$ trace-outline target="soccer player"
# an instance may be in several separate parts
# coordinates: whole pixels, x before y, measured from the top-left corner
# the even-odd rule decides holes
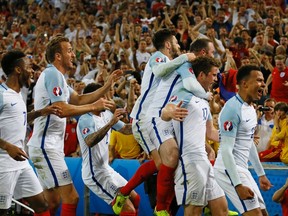
[[[165,121],[169,121],[174,118],[174,111],[180,107],[185,107],[188,111],[187,116],[181,115],[177,116],[178,120],[172,120],[180,155],[179,163],[175,173],[175,191],[178,205],[184,205],[184,216],[191,216],[202,215],[203,208],[208,205],[211,211],[212,215],[228,215],[228,206],[224,192],[217,183],[214,177],[213,167],[208,159],[206,149],[206,135],[211,140],[219,141],[218,131],[214,128],[212,118],[208,101],[200,98],[189,92],[182,87],[173,92],[169,102],[162,110],[161,116]],[[208,92],[214,82],[217,81],[217,74],[219,70],[220,63],[212,57],[202,56],[195,59],[192,63],[193,67],[193,71],[198,81],[204,89]]]
[[[126,112],[123,108],[121,109],[116,109],[114,114],[109,111],[95,111],[82,115],[79,119],[77,127],[77,136],[79,141],[83,159],[82,164],[82,177],[85,185],[99,197],[107,203],[111,205],[118,192],[119,188],[125,185],[128,182],[109,165],[109,144],[111,129],[112,128],[124,134],[132,134],[131,125],[127,125],[120,120]],[[127,199],[120,215],[125,216],[130,216],[137,215],[137,211],[140,200],[140,196],[134,191],[129,194],[131,199]],[[102,85],[91,83],[84,88],[84,93],[88,93],[96,90]]]
[[[177,166],[179,157],[178,149],[175,139],[174,141],[173,127],[171,123],[162,121],[160,117],[162,108],[164,107],[171,95],[172,90],[177,89],[181,82],[186,89],[198,95],[199,97],[209,99],[210,96],[197,81],[194,75],[191,67],[191,63],[185,62],[176,69],[176,72],[165,75],[161,80],[154,94],[152,102],[149,103],[149,109],[138,109],[137,107],[133,109],[137,114],[143,116],[138,120],[133,120],[133,131],[134,135],[145,151],[150,154],[155,162],[156,166],[159,170],[157,178],[157,202],[155,212],[154,214],[159,215],[163,214],[168,215],[170,204],[174,197],[174,172]],[[155,47],[159,47],[158,55],[166,59],[170,56],[170,58],[175,58],[180,53],[179,46],[176,39],[169,31],[159,32],[154,37]],[[207,39],[199,39],[192,44],[190,51],[192,51],[191,60],[195,59],[195,55],[213,55],[214,47],[212,42]],[[144,172],[151,171],[156,172],[153,160],[141,166],[134,176],[126,186],[119,191],[124,194],[129,192],[134,187],[133,183],[138,182],[137,180],[143,179]],[[165,44],[162,38],[164,33],[173,41],[174,39],[174,52],[171,52],[165,48]],[[151,57],[150,61],[153,63],[153,58]],[[141,102],[145,105],[146,100]],[[179,112],[184,111],[179,108]]]
[[[28,143],[30,157],[35,167],[41,184],[44,190],[44,194],[49,204],[51,211],[51,215],[54,215],[62,201],[62,216],[75,216],[77,204],[79,198],[77,192],[72,183],[70,174],[64,159],[64,138],[66,122],[66,117],[80,115],[88,112],[112,108],[114,104],[100,97],[109,90],[112,84],[123,72],[118,69],[111,74],[103,87],[96,91],[88,94],[78,95],[73,89],[68,86],[64,77],[65,73],[73,68],[73,61],[75,57],[72,47],[67,38],[60,35],[55,35],[47,45],[46,52],[46,58],[49,63],[47,67],[41,74],[35,87],[35,111],[50,104],[55,104],[62,108],[63,112],[61,118],[54,115],[50,115],[36,119],[34,125],[34,130],[31,138]]]
[[[245,65],[239,69],[236,77],[239,88],[237,95],[228,100],[222,109],[219,118],[219,128],[221,137],[220,142],[220,146],[214,167],[215,177],[218,183],[222,188],[233,204],[242,215],[267,215],[265,204],[259,189],[251,174],[248,169],[248,161],[250,161],[259,178],[259,182],[261,190],[269,190],[271,186],[270,182],[267,178],[257,153],[256,147],[253,140],[255,129],[257,125],[257,117],[256,112],[253,106],[253,101],[260,99],[265,87],[264,79],[259,67],[252,65]]]
[[[16,199],[25,198],[34,211],[36,216],[50,216],[48,205],[44,198],[43,190],[33,170],[28,161],[28,157],[24,150],[24,142],[26,134],[27,122],[36,118],[42,115],[46,115],[51,113],[55,114],[59,113],[59,109],[57,106],[45,108],[35,112],[34,111],[27,114],[26,106],[21,95],[20,90],[23,87],[29,87],[31,75],[33,71],[28,57],[23,52],[13,50],[6,53],[3,57],[1,64],[4,72],[8,78],[5,83],[0,84],[0,155],[0,211],[0,215],[7,215],[7,211],[11,205],[12,195]]]
[[[137,100],[131,113],[131,117],[133,118],[132,127],[135,138],[142,147],[146,153],[150,155],[153,160],[147,162],[140,166],[140,167],[132,178],[125,187],[121,188],[119,195],[116,199],[115,205],[113,207],[114,212],[120,212],[124,199],[134,188],[160,169],[161,170],[161,160],[156,146],[150,138],[148,129],[151,127],[151,116],[145,117],[148,109],[153,100],[157,88],[162,78],[171,74],[182,64],[195,58],[194,54],[189,53],[178,56],[180,52],[177,40],[170,30],[166,29],[161,29],[154,34],[153,41],[154,47],[158,50],[150,58],[145,68],[141,86],[141,95]],[[169,196],[170,190],[169,192],[170,185],[168,185],[166,179],[168,174],[170,180],[171,179],[169,166],[167,169],[163,168],[161,172],[165,174],[163,175],[159,174],[157,180],[157,209],[155,212],[157,215],[157,211],[166,211],[167,196]],[[169,130],[166,135],[167,138],[172,137]],[[177,151],[175,157],[178,158]],[[174,170],[172,167],[172,174]]]

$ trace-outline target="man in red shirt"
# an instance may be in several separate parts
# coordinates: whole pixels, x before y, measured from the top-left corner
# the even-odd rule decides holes
[[[241,64],[241,59],[245,56],[249,57],[249,52],[247,48],[245,48],[245,44],[243,38],[241,37],[235,37],[234,40],[234,44],[228,48],[232,52],[234,60],[236,64],[237,68],[240,68]]]
[[[288,179],[287,177],[285,184],[278,190],[274,193],[272,199],[273,201],[281,204],[282,210],[282,215],[284,216],[288,216],[288,189],[287,191],[288,187]]]
[[[288,103],[288,68],[285,64],[286,57],[282,55],[278,55],[274,57],[275,63],[275,67],[272,72],[269,76],[266,82],[265,93],[269,92],[268,91],[268,86],[272,83],[271,93],[270,97],[274,98],[277,102],[284,102]]]

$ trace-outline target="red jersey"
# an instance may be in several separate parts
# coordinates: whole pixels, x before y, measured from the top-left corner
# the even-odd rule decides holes
[[[271,98],[274,98],[277,102],[281,102],[280,101],[288,103],[288,87],[282,84],[286,81],[288,81],[288,67],[285,68],[285,70],[280,72],[278,69],[278,68],[275,67],[272,72],[272,83],[271,94]]]
[[[237,83],[237,79],[236,78],[238,70],[232,69],[233,68],[229,69],[227,74],[223,74],[222,77],[222,82],[225,87],[226,90],[232,92],[236,92],[238,91],[236,87]]]
[[[64,143],[64,150],[65,156],[70,156],[70,154],[75,152],[77,149],[78,142],[76,130],[77,123],[67,123],[66,127]]]

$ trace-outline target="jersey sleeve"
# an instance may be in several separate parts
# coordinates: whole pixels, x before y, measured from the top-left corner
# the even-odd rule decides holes
[[[193,94],[189,92],[185,89],[184,88],[181,88],[177,89],[172,92],[172,96],[170,98],[168,103],[177,105],[180,101],[183,101],[182,106],[182,107],[186,107],[190,101],[193,96]]]
[[[236,138],[236,135],[239,123],[240,123],[240,114],[239,112],[232,103],[226,103],[224,107],[222,109],[221,113],[219,117],[219,130],[221,135],[231,137]]]
[[[90,114],[86,114],[84,115],[83,115],[79,118],[77,128],[78,126],[81,135],[84,140],[88,135],[89,135],[95,132],[95,123],[93,118]]]
[[[174,59],[170,61],[167,56],[158,51],[153,55],[150,57],[149,62],[151,68],[154,75],[158,77],[163,77],[173,72],[180,66],[184,63],[187,62],[188,58],[186,54],[183,54]]]
[[[209,95],[197,80],[192,68],[192,64],[190,62],[186,62],[177,69],[176,71],[181,77],[183,83],[183,87],[188,91],[193,93],[196,96],[203,99],[208,99],[208,97]]]
[[[60,101],[66,101],[66,99],[64,93],[63,93],[65,85],[62,74],[55,69],[53,68],[49,68],[45,73],[45,86],[47,90],[49,97],[52,103]]]

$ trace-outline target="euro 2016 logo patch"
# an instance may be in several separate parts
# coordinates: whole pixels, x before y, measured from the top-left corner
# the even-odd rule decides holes
[[[61,96],[62,95],[62,91],[60,87],[54,87],[53,90],[53,94],[56,96]]]
[[[172,95],[174,96],[171,96],[169,102],[173,102],[177,100],[178,97],[176,95]]]
[[[231,121],[228,121],[224,122],[224,123],[223,127],[224,125],[224,130],[227,131],[231,131],[233,129],[233,125]]]
[[[158,57],[155,59],[157,63],[164,62],[164,59],[163,59],[159,57]]]
[[[84,135],[88,133],[90,131],[89,128],[84,128],[82,131],[82,132]]]

